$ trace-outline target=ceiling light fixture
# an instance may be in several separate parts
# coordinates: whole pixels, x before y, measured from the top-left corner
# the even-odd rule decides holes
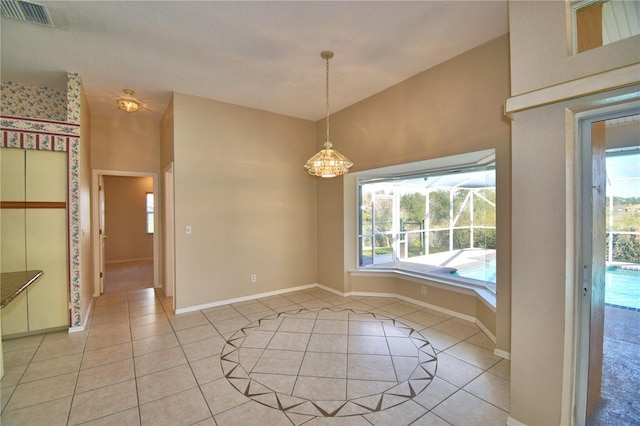
[[[353,163],[343,155],[337,151],[332,149],[332,144],[329,140],[329,61],[335,54],[331,51],[323,51],[320,56],[326,60],[326,141],[323,149],[308,160],[304,166],[310,175],[328,178],[346,174]]]
[[[120,110],[127,112],[137,112],[139,108],[139,102],[132,98],[135,92],[132,90],[126,89],[122,91],[125,95],[125,97],[118,99],[117,103]]]

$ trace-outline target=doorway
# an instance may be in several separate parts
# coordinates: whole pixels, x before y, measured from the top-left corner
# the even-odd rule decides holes
[[[634,202],[633,198],[627,200],[615,199],[610,182],[614,174],[611,165],[607,171],[607,153],[634,152],[633,146],[640,146],[640,109],[626,107],[593,114],[580,120],[580,138],[579,147],[580,181],[579,207],[581,215],[579,237],[580,264],[578,273],[580,289],[578,305],[579,317],[579,334],[576,355],[577,368],[575,416],[576,424],[628,424],[631,418],[640,421],[640,406],[633,397],[640,383],[640,377],[638,373],[640,342],[637,335],[640,316],[622,315],[610,303],[613,297],[610,270],[616,266],[607,252],[612,250],[609,222],[616,210],[611,208],[611,204],[617,207],[627,202]],[[631,241],[640,248],[640,231]],[[637,167],[630,174],[640,174]],[[640,229],[640,219],[636,225]]]
[[[148,287],[159,287],[159,282],[158,201],[158,184],[157,173],[125,172],[101,170],[94,170],[93,200],[94,206],[94,223],[99,225],[94,227],[94,248],[95,282],[94,297],[99,296],[103,293],[131,290]]]

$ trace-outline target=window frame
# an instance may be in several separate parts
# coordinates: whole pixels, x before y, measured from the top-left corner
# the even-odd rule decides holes
[[[146,234],[151,235],[155,233],[155,198],[153,192],[145,192],[145,226]],[[151,196],[151,203],[150,205],[148,201]],[[148,209],[151,204],[151,209],[151,210]]]
[[[424,271],[420,271],[416,268],[406,267],[408,262],[400,265],[394,251],[394,264],[390,263],[381,267],[374,263],[374,257],[372,252],[371,264],[363,264],[362,239],[370,234],[363,234],[362,189],[365,184],[380,182],[390,182],[428,176],[450,175],[459,172],[468,172],[493,169],[495,174],[495,149],[481,151],[433,159],[422,162],[412,163],[354,173],[356,177],[356,237],[356,260],[355,265],[357,273],[366,273],[395,272],[416,277],[447,284],[486,290],[495,295],[497,286],[497,249],[493,249],[495,253],[491,256],[496,258],[496,282],[484,281],[457,275]],[[395,240],[401,237],[402,232],[394,226],[394,247],[398,247]],[[495,207],[497,217],[497,181],[493,187],[496,192]],[[496,217],[494,228],[496,235],[498,226]],[[375,238],[375,229],[371,229],[371,238]],[[398,211],[399,206],[393,208]],[[471,157],[472,161],[468,161]]]

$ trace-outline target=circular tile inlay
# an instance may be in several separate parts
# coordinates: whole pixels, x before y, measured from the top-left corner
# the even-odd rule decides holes
[[[402,403],[416,396],[430,384],[436,372],[437,360],[435,352],[427,339],[411,327],[383,315],[350,309],[325,308],[321,309],[303,309],[270,315],[246,326],[234,333],[226,342],[221,355],[221,364],[224,375],[231,385],[245,396],[261,404],[289,413],[326,417],[361,415],[384,410]]]

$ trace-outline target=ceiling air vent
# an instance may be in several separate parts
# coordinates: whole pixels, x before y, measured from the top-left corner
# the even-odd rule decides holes
[[[1,0],[0,2],[2,15],[6,17],[15,19],[27,22],[40,24],[53,27],[53,22],[47,9],[44,5],[21,0]]]

